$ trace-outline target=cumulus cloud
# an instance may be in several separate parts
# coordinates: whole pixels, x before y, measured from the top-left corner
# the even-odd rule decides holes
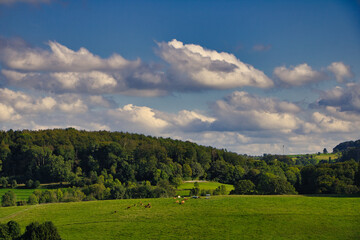
[[[49,41],[48,44],[50,51],[39,48],[34,48],[29,46],[23,41],[18,39],[14,40],[10,40],[2,39],[0,42],[0,47],[1,51],[0,58],[4,65],[12,69],[26,71],[64,71],[68,72],[75,71],[82,72],[80,71],[105,70],[116,70],[125,68],[133,65],[138,66],[140,63],[140,59],[132,62],[125,59],[118,54],[114,54],[110,57],[106,59],[103,59],[93,54],[86,49],[82,47],[78,51],[74,51],[61,44],[54,41]]]
[[[344,87],[340,87],[338,86],[330,90],[326,91],[323,92],[319,100],[317,101],[316,106],[326,107],[328,106],[335,107],[339,108],[340,111],[353,111],[359,113],[360,113],[360,84],[356,83],[349,83]]]
[[[251,86],[265,88],[271,87],[274,83],[261,71],[256,69],[252,66],[242,62],[232,54],[205,49],[201,46],[193,44],[185,44],[175,39],[173,41],[158,43],[160,57],[170,64],[171,68],[169,72],[169,76],[171,83],[185,89],[195,88],[226,89],[247,86]]]
[[[130,95],[138,93],[143,93],[147,96],[155,96],[168,94],[163,88],[164,74],[159,68],[159,66],[144,63],[139,59],[132,61],[127,60],[118,54],[114,54],[108,58],[102,58],[92,53],[88,50],[82,47],[77,51],[72,50],[61,44],[53,41],[48,42],[49,50],[32,47],[27,44],[21,39],[13,39],[9,40],[0,38],[0,61],[4,67],[1,72],[9,84],[24,88],[24,87],[61,93],[71,92],[76,93],[118,93]]]
[[[352,129],[352,123],[348,121],[341,120],[331,116],[326,115],[322,113],[316,112],[314,112],[312,117],[317,126],[319,127],[321,132],[348,132]]]
[[[299,65],[288,68],[284,66],[278,67],[275,68],[273,73],[281,82],[287,85],[294,86],[298,86],[302,85],[316,82],[322,80],[324,80],[326,76],[324,73],[313,70],[308,64],[304,63]]]
[[[195,132],[202,131],[209,128],[210,124],[215,121],[215,119],[204,115],[198,112],[194,111],[182,110],[175,114],[163,112],[144,106],[136,106],[132,104],[128,104],[123,107],[109,110],[108,115],[125,131],[138,132],[142,132],[155,135],[173,133],[178,131],[181,132]]]
[[[266,88],[273,86],[273,82],[261,71],[248,64],[242,62],[232,54],[205,49],[199,45],[185,44],[175,39],[167,43],[158,43],[158,54],[171,65],[167,67],[161,65],[144,63],[139,59],[132,61],[126,59],[117,53],[107,58],[103,58],[92,53],[83,47],[76,51],[54,41],[47,42],[48,49],[33,47],[20,39],[8,39],[0,38],[0,62],[3,67],[1,72],[8,84],[24,88],[24,87],[61,93],[89,93],[93,94],[110,93],[117,93],[126,95],[145,96],[149,97],[166,95],[170,92],[193,91],[199,91],[205,89],[226,89],[247,86]]]
[[[72,94],[65,94],[57,95],[51,94],[47,96],[38,96],[37,92],[26,93],[5,88],[0,88],[0,129],[33,129],[58,128],[75,127],[79,129],[94,130],[111,130],[105,123],[103,111],[98,111],[98,107],[112,107],[113,103],[101,96],[84,96]]]
[[[269,98],[260,98],[245,92],[240,92],[236,91],[222,100],[218,100],[212,107],[213,113],[217,120],[214,124],[214,127],[225,130],[240,131],[269,130],[276,130],[284,132],[288,132],[298,128],[301,120],[296,117],[296,113],[300,111],[300,109],[296,104]]]
[[[354,76],[351,70],[350,66],[343,64],[345,63],[339,62],[333,62],[326,68],[335,75],[337,81],[341,83],[342,82],[347,78],[351,78]]]

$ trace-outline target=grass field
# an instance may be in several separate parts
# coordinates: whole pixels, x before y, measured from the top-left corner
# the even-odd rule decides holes
[[[326,154],[323,153],[319,154],[306,154],[290,155],[287,156],[291,157],[294,161],[298,158],[296,157],[308,157],[312,156],[316,161],[315,162],[316,164],[320,162],[321,160],[325,160],[328,161],[330,157],[332,161],[339,159],[341,157],[341,153],[328,153]]]
[[[17,201],[22,200],[28,200],[28,197],[36,190],[34,189],[18,189],[14,188],[16,189],[0,189],[0,197],[1,197],[7,192],[10,190],[14,192],[16,195],[16,199]],[[42,190],[47,190],[45,189],[39,189]]]
[[[214,190],[221,185],[225,185],[226,187],[227,193],[234,189],[233,185],[228,184],[224,184],[217,182],[209,182],[205,181],[207,182],[198,182],[199,184],[199,188],[201,189],[210,190],[208,189]],[[194,188],[194,182],[184,182],[184,183],[180,185],[177,189],[177,194],[181,196],[189,196],[190,192],[190,189]]]
[[[216,196],[209,199],[190,199],[182,205],[177,204],[174,199],[142,199],[97,201],[69,203],[48,204],[28,206],[0,208],[0,222],[6,222],[12,220],[19,222],[23,232],[26,225],[33,221],[41,222],[51,220],[57,227],[63,239],[201,239],[360,239],[360,198],[332,197],[286,196]],[[152,208],[145,208],[139,205],[140,200],[144,203],[151,202]]]

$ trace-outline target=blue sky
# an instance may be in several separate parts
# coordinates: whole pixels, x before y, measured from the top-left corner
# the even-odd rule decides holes
[[[73,127],[89,130],[127,131],[186,140],[248,154],[282,153],[284,144],[286,153],[309,153],[321,151],[324,147],[331,149],[341,141],[359,139],[360,113],[360,1],[143,1],[95,1],[35,0],[0,0],[0,128],[4,130],[13,129],[36,129]]]

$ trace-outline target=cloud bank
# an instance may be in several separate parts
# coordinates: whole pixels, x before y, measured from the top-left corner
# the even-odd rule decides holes
[[[101,57],[82,47],[77,50],[73,50],[55,41],[48,42],[45,48],[34,47],[19,39],[8,39],[0,38],[1,85],[0,90],[0,129],[33,129],[74,127],[79,129],[96,130],[126,131],[193,141],[198,143],[250,154],[282,152],[282,146],[286,144],[287,152],[316,152],[349,138],[357,139],[360,128],[360,87],[358,83],[345,83],[354,76],[350,67],[341,62],[333,62],[329,66],[318,71],[305,63],[292,67],[281,66],[274,69],[273,75],[281,84],[275,87],[289,86],[296,87],[314,83],[324,80],[337,81],[339,86],[329,90],[322,91],[318,99],[309,105],[296,103],[252,93],[249,89],[236,90],[236,88],[248,87],[266,89],[273,87],[274,83],[265,73],[241,61],[233,54],[211,50],[195,44],[185,44],[177,40],[158,43],[156,52],[165,63],[147,63],[139,59],[129,60],[116,53],[108,57]],[[139,104],[117,102],[113,100],[118,95],[141,96],[153,97],[167,95],[177,92],[192,92],[232,89],[225,97],[220,96],[210,101],[207,109],[182,109],[176,112],[165,111],[152,107],[146,102]]]

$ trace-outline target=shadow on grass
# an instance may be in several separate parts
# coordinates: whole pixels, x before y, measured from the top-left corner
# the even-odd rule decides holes
[[[299,194],[306,197],[326,197],[343,198],[359,198],[360,196],[360,194]]]

